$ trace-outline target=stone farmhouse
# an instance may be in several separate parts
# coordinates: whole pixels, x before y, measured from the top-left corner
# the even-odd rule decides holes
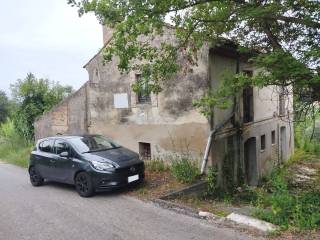
[[[158,94],[143,95],[132,91],[132,84],[139,80],[139,73],[120,74],[117,67],[117,58],[103,65],[102,51],[98,52],[84,67],[88,71],[89,80],[77,91],[51,110],[36,120],[35,125],[35,139],[60,134],[103,134],[113,139],[122,145],[139,153],[143,159],[159,158],[166,159],[176,154],[186,154],[196,159],[202,159],[210,132],[213,137],[209,158],[207,166],[214,164],[218,167],[221,182],[224,177],[232,177],[233,181],[240,181],[241,175],[248,185],[256,185],[261,177],[269,173],[274,165],[287,160],[293,152],[294,146],[292,116],[292,98],[286,97],[283,93],[286,89],[279,90],[276,86],[265,87],[261,89],[249,87],[243,90],[239,96],[235,96],[233,106],[226,110],[214,109],[214,116],[209,120],[205,117],[193,106],[192,101],[200,96],[210,88],[217,88],[226,74],[241,72],[249,74],[256,74],[257,70],[248,64],[248,56],[236,52],[234,48],[226,45],[213,48],[205,45],[199,53],[197,65],[190,71],[186,73],[177,73],[174,79],[170,80],[163,90]],[[152,44],[158,44],[162,41],[174,41],[173,29],[168,28],[162,36],[158,36],[152,39]],[[103,26],[103,33],[104,47],[110,41],[113,31]],[[232,167],[231,176],[221,176],[223,167],[226,162]]]

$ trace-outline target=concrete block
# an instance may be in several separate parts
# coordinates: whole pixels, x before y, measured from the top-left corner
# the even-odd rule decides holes
[[[275,225],[272,224],[258,219],[243,215],[235,213],[230,213],[226,218],[237,223],[249,226],[257,229],[264,232],[272,232],[278,229]]]

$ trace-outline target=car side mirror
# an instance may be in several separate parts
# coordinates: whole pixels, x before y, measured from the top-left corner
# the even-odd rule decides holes
[[[64,157],[68,158],[69,156],[69,154],[66,150],[65,152],[61,152],[59,155],[60,157]]]

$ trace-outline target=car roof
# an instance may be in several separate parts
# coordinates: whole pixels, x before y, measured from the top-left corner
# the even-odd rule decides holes
[[[65,139],[69,139],[74,138],[85,137],[100,136],[97,134],[82,134],[80,135],[59,135],[43,138],[38,140],[38,142],[40,142],[45,140],[58,139],[56,138]]]

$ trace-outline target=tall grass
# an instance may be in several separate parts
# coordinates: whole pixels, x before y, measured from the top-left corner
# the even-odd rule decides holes
[[[6,122],[0,125],[0,161],[9,163],[23,167],[28,167],[28,161],[31,150],[32,152],[33,145],[31,142],[26,140],[26,139],[19,135],[15,128],[12,120],[8,119]]]
[[[296,149],[302,150],[306,152],[306,153],[310,153],[314,154],[319,157],[320,157],[320,116],[318,113],[315,120],[310,118],[306,118],[305,122],[297,123],[295,125],[295,143]]]
[[[255,213],[256,216],[261,219],[279,225],[282,229],[295,228],[302,230],[309,229],[320,229],[320,192],[315,189],[302,189],[299,191],[292,191],[288,186],[287,181],[285,176],[288,174],[286,167],[275,169],[265,183],[263,189],[260,189],[256,203],[258,209]]]
[[[195,182],[200,175],[200,173],[197,161],[184,157],[178,157],[172,161],[171,169],[171,173],[174,178],[178,181],[184,183],[190,183]]]
[[[146,169],[150,170],[150,171],[159,173],[167,171],[169,168],[169,166],[163,161],[165,160],[159,159],[150,159],[152,160],[147,160],[145,161],[145,165]]]

